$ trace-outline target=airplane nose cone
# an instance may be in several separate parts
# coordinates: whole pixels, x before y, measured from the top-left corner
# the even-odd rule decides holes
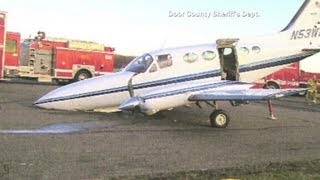
[[[63,99],[65,91],[64,92],[64,88],[59,88],[45,95],[39,99],[34,102],[33,101],[33,105],[38,107],[41,108],[49,109],[53,109],[55,108],[51,107],[54,103],[59,101]]]
[[[134,97],[130,99],[121,104],[119,107],[120,110],[128,111],[132,111],[139,107],[140,103],[141,103],[139,98],[138,97]]]
[[[83,110],[87,111],[101,108],[110,107],[116,107],[127,98],[124,96],[129,94],[127,91],[128,82],[132,76],[136,73],[130,72],[119,72],[112,74],[96,77],[81,81],[77,82],[64,86],[58,88],[50,92],[39,99],[32,104],[36,106],[45,109],[68,110]],[[115,96],[116,94],[116,98],[110,98]]]

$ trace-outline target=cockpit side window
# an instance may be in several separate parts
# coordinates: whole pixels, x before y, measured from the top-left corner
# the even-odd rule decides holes
[[[126,71],[129,71],[139,73],[145,72],[149,67],[152,64],[153,60],[152,56],[149,54],[145,54],[141,56],[136,58],[126,67]]]
[[[157,61],[160,69],[166,68],[172,66],[172,56],[169,54],[165,54],[163,55],[158,55],[157,57]]]
[[[157,67],[155,63],[154,63],[149,70],[150,73],[156,72],[157,71]]]

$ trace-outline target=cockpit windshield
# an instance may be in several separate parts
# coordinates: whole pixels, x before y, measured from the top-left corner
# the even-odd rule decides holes
[[[141,56],[136,58],[129,64],[128,65],[125,69],[125,71],[135,72],[137,73],[141,73],[146,71],[153,61],[153,59],[151,55],[149,54],[145,54]]]

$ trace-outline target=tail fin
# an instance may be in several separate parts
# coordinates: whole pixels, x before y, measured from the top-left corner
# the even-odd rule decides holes
[[[292,38],[295,39],[309,38],[313,36],[319,37],[318,36],[320,32],[319,27],[320,29],[320,0],[305,0],[305,1],[296,14],[290,22],[281,32],[293,30],[297,32],[295,33],[294,33]]]

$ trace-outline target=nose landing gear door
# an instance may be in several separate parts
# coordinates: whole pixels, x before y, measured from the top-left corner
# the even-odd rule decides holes
[[[238,81],[240,80],[239,65],[237,52],[235,47],[239,39],[219,39],[221,40],[217,40],[217,47],[219,55],[220,63],[221,75],[221,79],[223,80]]]

